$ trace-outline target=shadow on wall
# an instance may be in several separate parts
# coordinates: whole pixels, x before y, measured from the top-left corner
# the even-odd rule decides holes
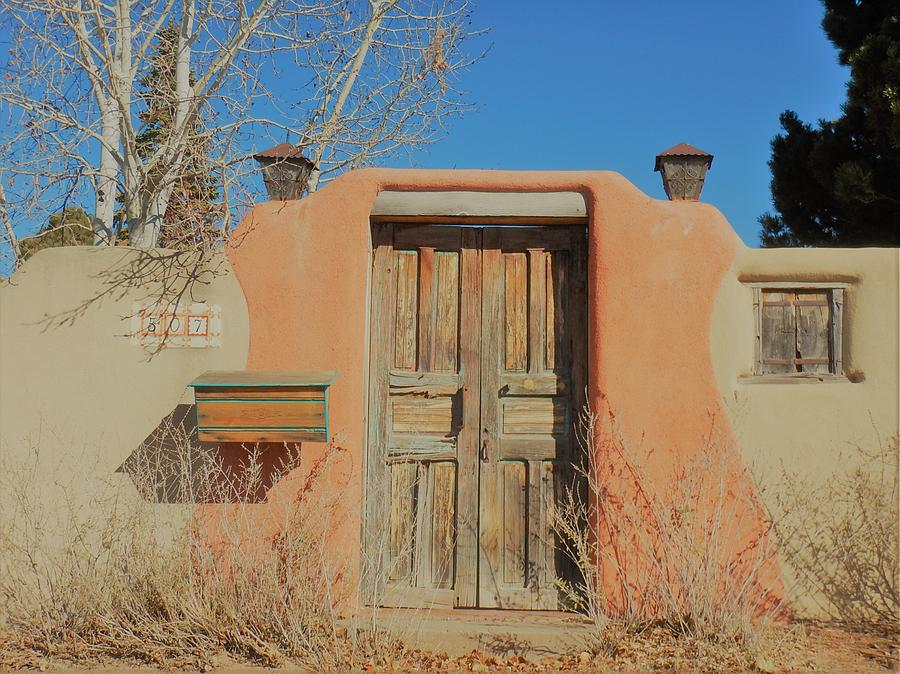
[[[814,614],[853,624],[881,625],[890,632],[895,631],[900,608],[900,576],[897,572],[900,546],[897,523],[898,503],[900,499],[900,472],[898,466],[900,439],[896,436],[884,440],[876,435],[874,442],[867,446],[855,445],[843,454],[835,469],[822,480],[782,467],[779,474],[764,480],[769,492],[774,529],[783,560],[791,568],[794,591],[809,601]]]
[[[118,302],[128,297],[144,306],[182,307],[196,301],[197,292],[211,285],[215,279],[227,273],[227,263],[223,255],[214,251],[170,251],[164,250],[142,251],[124,248],[114,262],[91,276],[93,282],[92,289],[85,298],[62,309],[43,316],[38,323],[43,332],[73,325],[90,311],[108,301]],[[167,336],[164,332],[147,351],[148,359],[159,353],[167,345]],[[109,253],[108,249],[98,248],[87,251],[101,256]],[[15,276],[11,282],[15,284]]]
[[[261,443],[251,446],[238,443],[211,443],[198,441],[195,405],[181,404],[162,420],[116,471],[127,474],[143,498],[154,503],[174,504],[201,503],[263,503],[267,501],[268,492],[285,473],[283,466],[286,453],[299,453],[299,445],[292,445],[287,452],[284,443]]]

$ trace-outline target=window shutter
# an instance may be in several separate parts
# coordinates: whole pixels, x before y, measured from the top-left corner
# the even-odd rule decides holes
[[[752,288],[753,305],[754,327],[755,332],[754,349],[754,374],[758,375],[762,374],[761,365],[762,340],[761,333],[761,298],[762,292],[759,287]]]
[[[797,334],[794,302],[795,292],[762,292],[760,335],[760,374],[775,374],[796,372],[794,362],[796,351]]]
[[[836,288],[831,291],[831,341],[832,373],[839,375],[843,375],[843,364],[842,359],[843,349],[842,342],[843,320],[844,288]]]
[[[829,347],[831,322],[830,318],[829,293],[825,292],[800,292],[796,294],[796,324],[797,330],[796,343],[797,363],[801,372],[820,373],[828,373],[830,369]]]

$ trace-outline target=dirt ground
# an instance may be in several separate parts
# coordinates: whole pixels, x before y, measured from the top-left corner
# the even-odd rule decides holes
[[[674,637],[663,630],[650,630],[586,646],[581,639],[556,641],[567,646],[554,653],[539,641],[516,635],[514,629],[506,632],[506,641],[489,637],[469,653],[453,652],[453,639],[449,640],[452,652],[422,649],[430,639],[427,630],[420,631],[418,647],[399,648],[393,654],[343,670],[366,672],[590,672],[600,674],[648,674],[652,672],[690,673],[697,672],[760,672],[768,674],[817,672],[841,674],[883,674],[900,670],[900,646],[897,634],[863,632],[829,624],[801,623],[773,628],[756,649],[747,650]],[[157,674],[162,671],[191,671],[220,674],[272,674],[278,672],[309,672],[317,670],[286,662],[277,668],[256,666],[221,655],[204,662],[172,662],[153,667],[123,660],[76,663],[46,658],[34,652],[0,652],[0,671],[26,670],[74,674],[87,671],[138,674]],[[544,625],[546,636],[553,640],[565,632],[572,633],[574,627],[547,621]],[[445,633],[454,631],[453,621],[439,618]],[[462,639],[454,647],[461,648],[467,643]],[[497,651],[500,643],[506,646],[506,652]],[[456,620],[466,626],[466,620]]]
[[[815,626],[809,631],[804,650],[811,665],[810,671],[855,674],[867,674],[871,672],[893,672],[900,671],[900,645],[897,633],[890,635],[869,634],[826,626]]]

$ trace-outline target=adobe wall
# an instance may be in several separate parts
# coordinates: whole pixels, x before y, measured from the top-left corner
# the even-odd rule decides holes
[[[223,306],[222,346],[204,349],[165,349],[151,358],[126,338],[133,303],[160,292],[165,277],[146,284],[133,274],[147,255],[124,249],[65,248],[41,251],[0,288],[0,450],[3,458],[27,459],[36,440],[42,454],[36,474],[49,486],[58,470],[85,470],[112,482],[127,478],[112,472],[179,402],[190,400],[185,384],[209,369],[333,370],[339,373],[331,392],[331,430],[344,452],[338,481],[347,516],[332,542],[332,552],[348,564],[351,578],[359,560],[366,418],[366,383],[370,254],[369,212],[379,190],[576,191],[584,194],[589,216],[589,393],[595,409],[613,411],[626,446],[649,472],[664,480],[672,466],[693,457],[710,431],[711,418],[736,467],[771,466],[783,460],[807,467],[837,462],[846,442],[863,442],[873,424],[885,438],[898,432],[898,250],[750,250],[743,245],[720,212],[708,204],[652,200],[613,172],[536,172],[369,170],[350,172],[303,201],[258,204],[229,239],[226,258],[219,252],[201,263],[213,271],[196,285],[197,299]],[[863,382],[842,384],[746,385],[737,379],[752,366],[754,334],[749,289],[738,280],[753,273],[805,273],[838,273],[858,278],[848,296],[846,365],[865,373]],[[263,522],[276,522],[278,503],[297,487],[290,479],[275,486],[267,503],[252,506]],[[754,482],[736,477],[734,492],[751,501],[759,494]],[[324,450],[322,444],[304,443],[300,451],[312,461]],[[754,512],[746,524],[749,535],[760,521]]]
[[[248,369],[325,369],[340,372],[332,390],[331,425],[353,465],[346,501],[353,504],[336,548],[359,550],[366,411],[367,284],[370,262],[369,214],[379,190],[536,192],[571,191],[583,193],[588,208],[589,394],[594,410],[614,412],[617,431],[634,459],[663,487],[673,468],[697,457],[710,430],[710,414],[717,418],[715,430],[728,457],[731,493],[749,504],[747,516],[734,531],[735,540],[748,541],[761,531],[762,513],[754,506],[755,486],[739,474],[742,460],[721,402],[710,353],[710,324],[717,294],[741,244],[722,214],[707,204],[651,200],[619,175],[611,172],[528,172],[384,170],[369,169],[345,174],[312,197],[288,204],[264,203],[249,214],[232,237],[229,255],[247,298],[251,329]],[[767,574],[771,592],[782,593],[776,568]]]

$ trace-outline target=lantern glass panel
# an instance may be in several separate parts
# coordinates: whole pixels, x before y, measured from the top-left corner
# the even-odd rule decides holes
[[[306,189],[311,166],[307,163],[274,158],[260,158],[264,180],[270,200],[293,200],[300,199]]]
[[[672,156],[660,160],[665,191],[671,200],[695,200],[699,199],[705,177],[710,163],[707,157],[698,157]]]

